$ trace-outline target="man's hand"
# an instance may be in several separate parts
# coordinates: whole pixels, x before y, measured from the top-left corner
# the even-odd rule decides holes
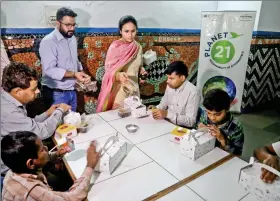
[[[99,160],[100,156],[100,153],[96,152],[96,147],[95,143],[97,142],[92,141],[94,142],[91,142],[90,146],[87,151],[87,167],[90,167],[94,169],[96,165]]]
[[[222,147],[225,147],[226,145],[226,141],[223,135],[218,127],[213,125],[209,125],[207,126],[210,130],[210,132],[212,136],[216,137],[217,140],[221,143]]]
[[[270,156],[266,158],[263,162],[265,164],[279,171],[280,170],[279,161],[277,157],[277,156],[270,155]],[[262,169],[261,179],[266,183],[274,183],[272,182],[276,179],[277,175],[274,174],[265,169]]]
[[[52,105],[46,112],[47,115],[50,116],[51,116],[51,115],[55,110],[56,109],[58,108],[60,104],[54,104],[56,105]]]
[[[167,117],[167,110],[164,110],[158,109],[152,112],[153,115],[153,118],[157,120],[163,119]]]
[[[86,84],[90,82],[91,80],[91,76],[82,71],[83,72],[81,72],[84,78],[84,83]]]
[[[90,81],[90,76],[86,74],[83,72],[75,72],[75,78],[79,81],[83,83],[89,83]]]
[[[58,107],[60,108],[65,112],[69,111],[71,108],[72,107],[64,103],[61,103],[61,105],[60,103]]]

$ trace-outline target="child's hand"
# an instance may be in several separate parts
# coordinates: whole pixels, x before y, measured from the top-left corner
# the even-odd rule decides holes
[[[208,127],[204,124],[203,123],[199,123],[198,126],[198,128],[206,128]]]
[[[212,136],[216,137],[216,138],[222,145],[224,147],[226,146],[225,139],[219,128],[213,125],[209,125],[207,126],[210,130],[210,132]]]
[[[96,151],[96,141],[92,141],[94,142],[91,142],[89,147],[87,151],[87,167],[92,167],[90,168],[94,169],[100,158],[100,153]]]
[[[64,147],[66,148],[61,148],[56,151],[56,155],[61,158],[67,153],[71,152],[71,148],[69,147]]]
[[[263,161],[263,163],[279,171],[280,170],[279,161],[277,157],[272,155],[271,155]],[[272,183],[276,178],[278,176],[274,174],[265,169],[262,169],[261,179],[266,183]]]

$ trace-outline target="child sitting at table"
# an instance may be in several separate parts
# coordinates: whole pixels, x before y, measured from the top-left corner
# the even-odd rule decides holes
[[[42,172],[42,168],[50,161],[54,161],[57,157],[61,157],[68,151],[67,148],[59,149],[57,152],[49,154],[47,147],[43,145],[42,141],[38,136],[31,132],[25,131],[19,131],[8,134],[1,139],[1,156],[4,164],[10,168],[4,179],[4,184],[2,194],[2,200],[5,201],[21,200],[32,201],[43,201],[56,200],[73,201],[84,200],[87,196],[90,184],[90,180],[94,169],[99,159],[99,153],[96,152],[96,148],[93,141],[87,151],[87,164],[80,178],[78,178],[70,189],[66,192],[53,191],[51,187],[49,186],[45,176]]]
[[[224,91],[220,89],[212,89],[206,93],[204,98],[203,103],[204,108],[199,108],[197,126],[199,129],[204,127],[208,128],[212,136],[216,137],[217,141],[217,145],[223,149],[228,151],[236,155],[241,155],[243,147],[244,142],[244,138],[243,129],[241,124],[236,118],[232,116],[231,112],[229,111],[230,107],[230,98],[228,94]]]

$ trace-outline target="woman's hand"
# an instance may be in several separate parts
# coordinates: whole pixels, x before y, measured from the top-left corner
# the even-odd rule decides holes
[[[148,74],[144,67],[141,67],[140,71],[140,75]]]
[[[142,67],[140,71],[140,79],[139,83],[141,84],[145,83],[145,81],[147,78],[148,74],[146,70]]]
[[[116,77],[117,81],[121,82],[121,84],[123,84],[128,81],[128,77],[127,73],[123,72],[118,72],[117,75],[117,79]]]

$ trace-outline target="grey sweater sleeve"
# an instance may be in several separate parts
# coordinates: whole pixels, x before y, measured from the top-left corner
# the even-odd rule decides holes
[[[34,133],[39,136],[42,140],[46,139],[52,136],[54,133],[63,116],[64,111],[60,108],[58,108],[52,113],[53,114],[44,120],[44,121],[40,122],[37,120],[43,120],[39,118],[35,119],[27,117],[25,114],[19,111],[13,111],[9,116],[9,121],[5,121],[5,132],[8,133],[18,131],[29,131]]]

